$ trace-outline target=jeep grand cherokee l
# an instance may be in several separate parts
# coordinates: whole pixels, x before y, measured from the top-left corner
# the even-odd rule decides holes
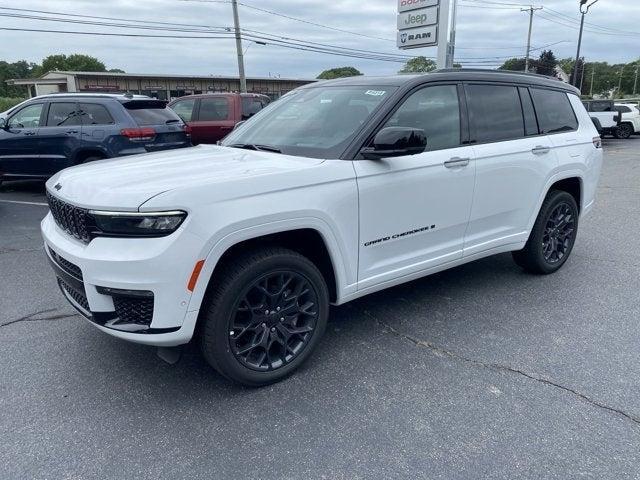
[[[229,135],[220,146],[199,146],[194,148],[79,166],[60,172],[46,183],[51,212],[41,223],[46,250],[66,299],[101,331],[128,341],[165,347],[186,344],[195,335],[208,362],[227,378],[249,385],[265,385],[287,376],[312,354],[325,329],[330,304],[338,305],[395,285],[494,254],[512,251],[515,262],[530,273],[550,274],[562,267],[571,254],[581,218],[592,209],[602,162],[601,140],[575,89],[556,80],[532,75],[461,70],[382,78],[355,77],[302,86],[263,110]]]

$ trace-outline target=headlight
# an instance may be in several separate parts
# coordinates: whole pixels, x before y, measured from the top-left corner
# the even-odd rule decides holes
[[[102,236],[147,237],[158,237],[170,235],[182,224],[187,215],[186,212],[180,211],[156,212],[141,213],[135,212],[123,212],[89,211],[89,214],[94,221],[96,229],[95,236]]]

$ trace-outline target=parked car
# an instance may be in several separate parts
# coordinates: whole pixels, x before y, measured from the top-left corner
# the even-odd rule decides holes
[[[221,140],[234,129],[238,123],[248,119],[265,107],[271,102],[267,95],[251,94],[220,93],[196,95],[183,97],[173,100],[169,105],[191,128],[193,145],[204,144],[214,144]]]
[[[325,331],[330,303],[338,305],[395,285],[491,255],[512,251],[515,262],[529,272],[548,275],[560,269],[571,255],[581,219],[592,210],[603,158],[600,138],[574,87],[542,76],[493,71],[449,70],[423,75],[341,79],[308,85],[293,91],[231,133],[219,146],[199,146],[179,153],[167,152],[120,160],[117,170],[108,163],[84,165],[60,172],[46,183],[51,212],[41,223],[46,250],[65,298],[99,330],[124,340],[162,347],[180,346],[196,337],[209,363],[227,378],[252,386],[276,382],[291,373],[309,357]]]
[[[620,124],[618,127],[616,138],[629,138],[631,135],[640,133],[640,111],[636,105],[630,104],[616,103],[614,107],[621,115]]]
[[[7,118],[0,118],[0,180],[23,178],[47,178],[65,168],[95,160],[191,146],[188,128],[172,110],[166,107],[166,103],[146,96],[99,94],[57,94],[36,97],[11,110]]]
[[[589,100],[587,101],[582,101],[599,133],[602,136],[609,135],[618,138],[622,138],[620,135],[619,127],[621,123],[621,115],[616,109],[613,100]]]

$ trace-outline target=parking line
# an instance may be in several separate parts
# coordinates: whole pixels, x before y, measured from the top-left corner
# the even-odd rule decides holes
[[[48,203],[36,202],[17,201],[13,200],[4,200],[0,199],[0,203],[22,204],[25,205],[44,206],[48,206]]]

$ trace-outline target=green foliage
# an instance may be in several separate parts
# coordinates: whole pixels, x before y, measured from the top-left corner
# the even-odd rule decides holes
[[[555,69],[558,64],[558,61],[555,56],[551,50],[544,50],[541,54],[539,58],[536,62],[536,73],[543,75],[551,76],[555,76]]]
[[[354,67],[346,66],[348,67],[339,67],[323,71],[316,79],[323,79],[327,80],[332,79],[348,77],[364,75]]]
[[[0,112],[3,112],[23,101],[27,98],[18,98],[4,97],[0,97]]]
[[[99,72],[106,72],[106,66],[99,60],[97,58],[82,54],[73,54],[68,56],[63,54],[51,55],[45,58],[42,63],[42,72],[57,71],[76,71]]]
[[[4,61],[0,61],[0,97],[16,97],[27,96],[27,89],[23,86],[17,86],[7,85],[5,81],[12,78],[27,78],[40,75],[40,67],[36,64],[27,62],[23,60],[18,62],[10,63]]]
[[[402,74],[411,73],[424,73],[429,72],[434,70],[438,67],[435,62],[423,56],[418,56],[407,61],[403,69],[398,72]]]
[[[525,71],[526,62],[526,58],[512,58],[506,61],[505,61],[503,65],[498,70],[519,71]]]

